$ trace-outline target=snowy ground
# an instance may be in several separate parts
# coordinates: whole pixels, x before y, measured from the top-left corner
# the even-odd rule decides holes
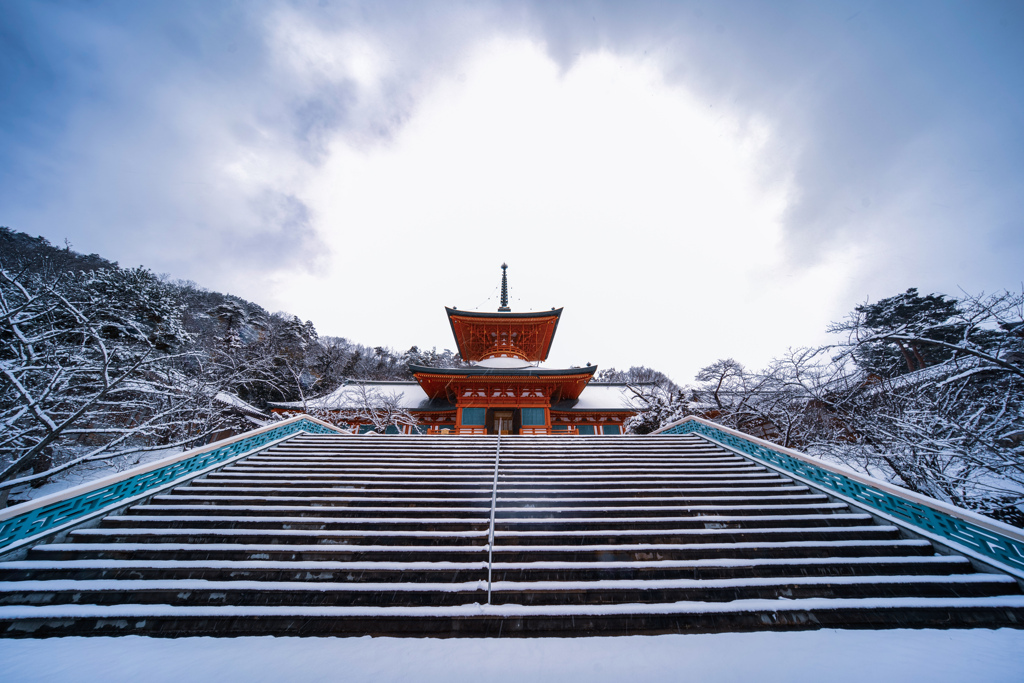
[[[54,476],[45,484],[35,489],[27,484],[11,489],[8,506],[32,500],[120,472],[181,453],[184,449],[176,447],[133,454],[131,455],[86,463]]]
[[[786,683],[949,682],[1019,683],[1024,680],[1024,630],[962,630],[818,631],[790,633],[643,636],[610,638],[468,639],[320,638],[155,639],[142,637],[29,640],[0,640],[0,677],[7,683],[27,681],[95,682],[144,681],[148,683],[205,681],[258,683],[264,681],[358,681],[532,683],[671,681]]]

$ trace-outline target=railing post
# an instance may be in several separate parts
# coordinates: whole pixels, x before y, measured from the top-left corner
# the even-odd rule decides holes
[[[495,529],[496,498],[500,455],[500,450],[501,434],[499,430],[497,437],[497,442],[492,487],[492,494],[490,516],[488,540],[488,578],[487,605],[491,604],[493,553]]]

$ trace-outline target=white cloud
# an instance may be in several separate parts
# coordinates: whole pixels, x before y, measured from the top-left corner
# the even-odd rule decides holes
[[[387,53],[369,34],[348,30],[326,30],[314,24],[311,18],[290,9],[283,9],[272,13],[267,17],[268,42],[272,55],[272,63],[285,72],[288,78],[298,79],[309,90],[326,83],[340,83],[350,80],[364,89],[375,89],[386,75]]]
[[[12,60],[12,112],[6,131],[5,224],[130,264],[139,263],[314,320],[322,331],[377,345],[452,344],[440,306],[494,307],[499,263],[509,261],[515,308],[567,307],[552,363],[648,364],[686,382],[696,368],[727,355],[757,366],[790,345],[819,343],[826,325],[866,297],[884,297],[911,286],[947,292],[1014,286],[1021,251],[1019,129],[1011,114],[1019,100],[1014,25],[985,28],[985,13],[927,12],[939,28],[920,30],[918,10],[863,14],[852,21],[836,7],[796,16],[773,5],[738,14],[727,6],[569,7],[548,3],[306,5],[271,2],[211,14],[203,7],[150,8],[129,18],[98,9],[50,8],[19,30],[34,68]]]
[[[336,135],[325,162],[298,196],[312,209],[314,227],[337,258],[329,275],[283,275],[276,281],[277,305],[316,321],[322,332],[340,334],[371,344],[452,346],[441,305],[493,308],[500,263],[508,260],[514,309],[537,309],[567,305],[551,363],[651,364],[686,382],[701,365],[727,354],[758,364],[803,335],[818,338],[850,264],[833,260],[805,272],[784,266],[782,250],[783,217],[792,196],[785,168],[765,174],[765,152],[771,141],[771,124],[717,111],[663,80],[657,61],[604,53],[586,55],[563,73],[534,42],[502,39],[484,44],[425,97],[393,140],[367,148]]]

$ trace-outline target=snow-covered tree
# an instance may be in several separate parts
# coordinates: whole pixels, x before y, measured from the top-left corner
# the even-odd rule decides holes
[[[360,422],[372,425],[375,433],[384,434],[388,427],[416,426],[418,422],[411,412],[402,405],[402,395],[396,392],[387,393],[378,388],[357,382],[355,390],[358,406],[355,412],[355,416]]]
[[[958,299],[943,299],[943,306],[918,308],[905,315],[888,315],[884,324],[865,316],[861,306],[845,321],[832,328],[848,337],[838,348],[865,368],[861,387],[843,407],[842,416],[854,438],[819,445],[819,450],[853,465],[886,476],[922,493],[1020,522],[1014,507],[1024,502],[1024,356],[1024,296],[1008,292],[987,295],[966,295]],[[922,358],[913,371],[882,375],[873,373],[880,368],[863,360],[877,357],[886,346],[912,358]],[[923,299],[935,302],[939,297],[932,295]],[[860,353],[866,347],[871,355]]]
[[[110,457],[174,442],[184,443],[196,438],[196,426],[180,366],[186,364],[188,352],[181,349],[192,340],[180,324],[180,308],[160,280],[144,269],[98,269],[88,273],[12,272],[0,269],[0,405],[0,492],[17,485],[16,477],[26,469],[35,470],[34,478],[42,479],[79,462]]]

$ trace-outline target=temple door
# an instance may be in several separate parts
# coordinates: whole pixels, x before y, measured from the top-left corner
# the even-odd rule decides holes
[[[496,433],[506,435],[511,434],[513,427],[513,411],[494,411],[494,428]]]

